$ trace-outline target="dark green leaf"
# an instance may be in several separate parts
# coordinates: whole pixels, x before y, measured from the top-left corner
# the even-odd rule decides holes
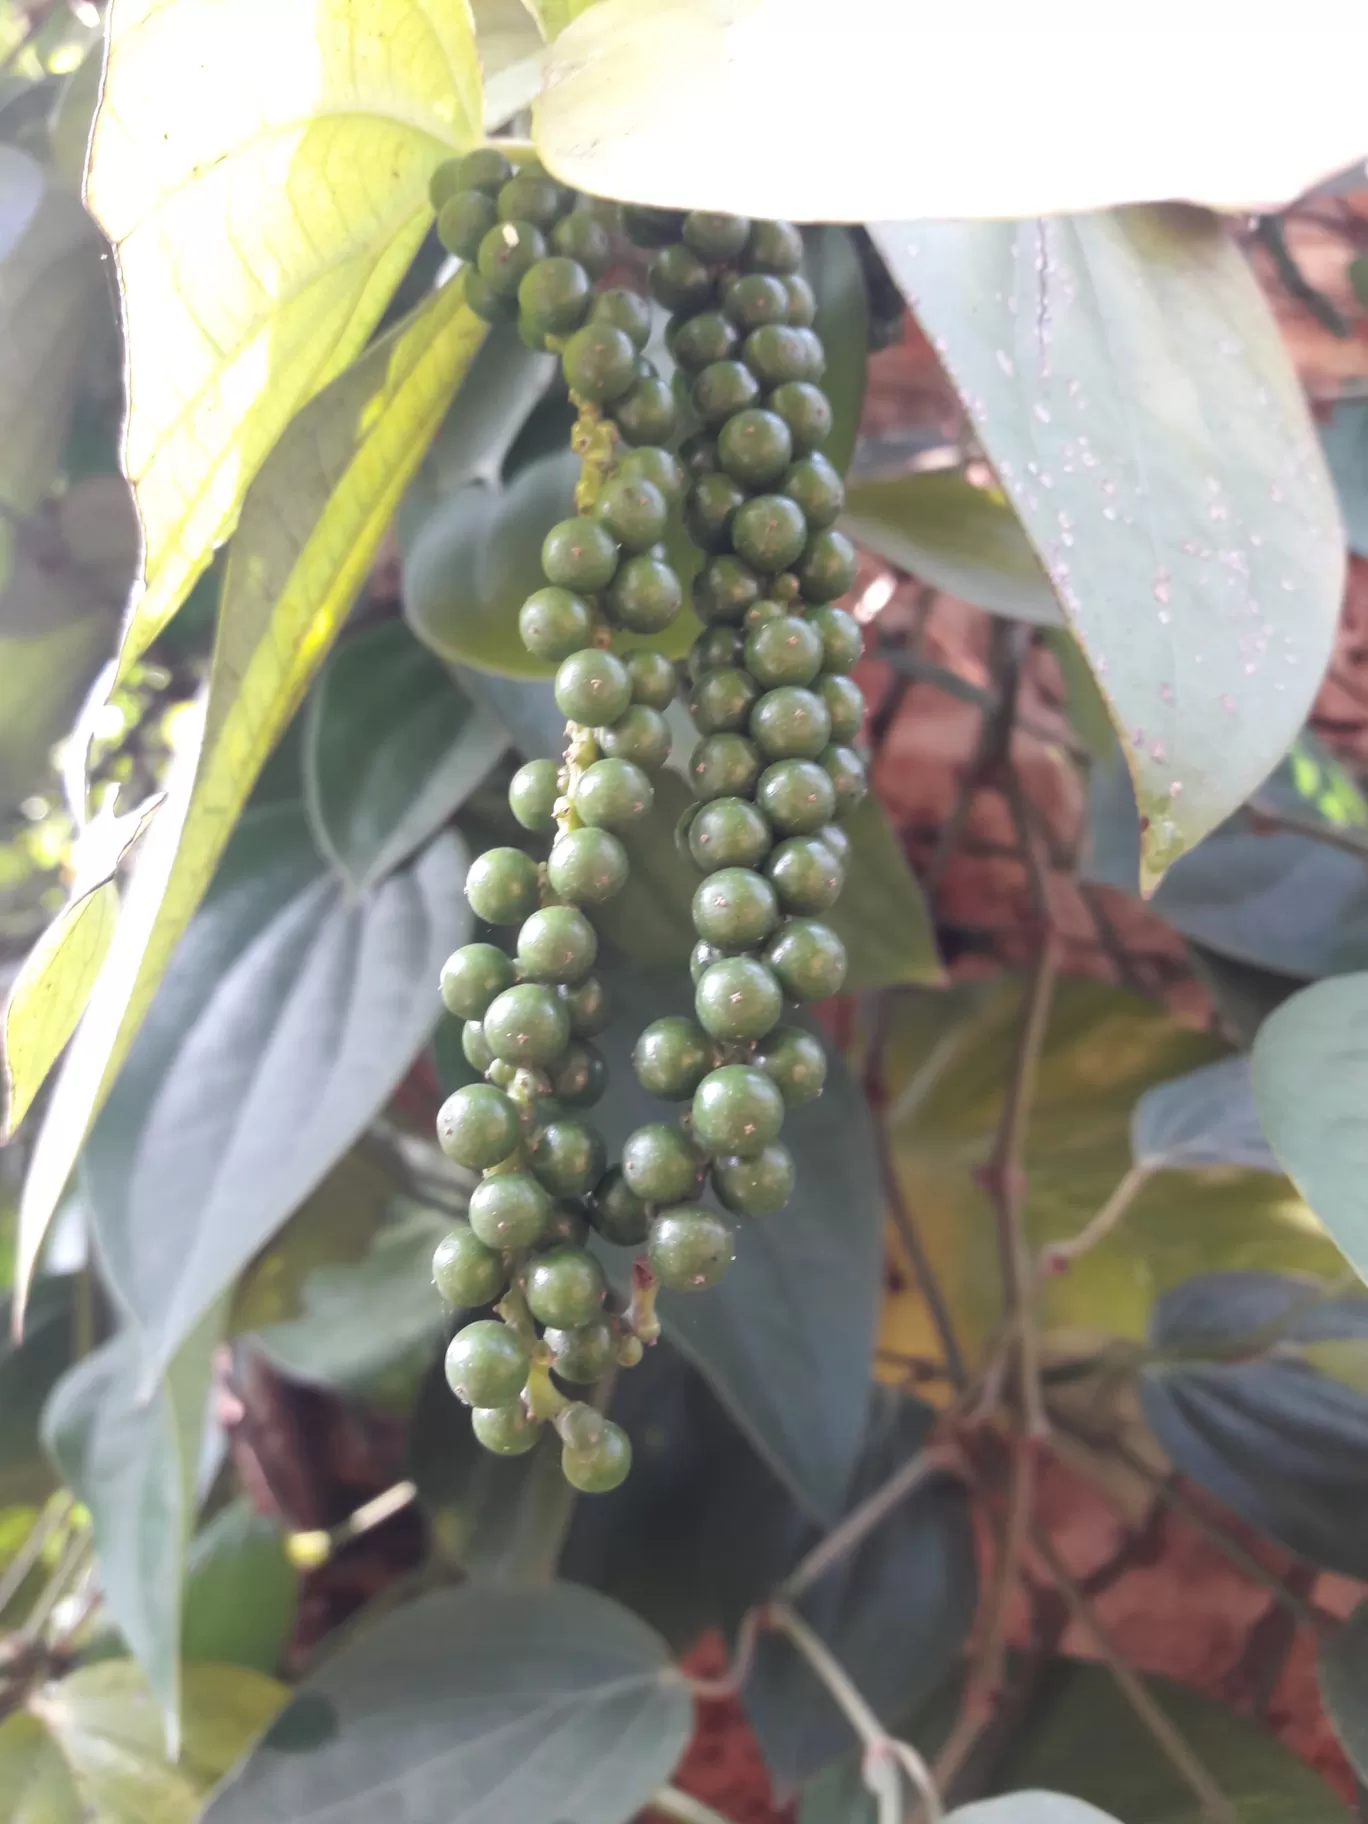
[[[334,653],[304,714],[304,793],[317,843],[353,887],[360,891],[384,879],[449,820],[497,760],[506,742],[501,725],[489,711],[473,705],[457,690],[444,668],[398,623],[390,622],[360,631]]]
[[[1137,1103],[1130,1127],[1134,1163],[1150,1170],[1229,1165],[1275,1173],[1282,1172],[1258,1125],[1248,1056],[1225,1058],[1147,1090]]]
[[[846,886],[828,921],[845,942],[850,965],[846,988],[855,991],[916,984],[937,985],[944,979],[930,910],[924,893],[883,810],[871,795],[843,821],[851,846]]]
[[[1221,1024],[1244,1046],[1252,1045],[1259,1028],[1274,1010],[1304,985],[1303,979],[1223,956],[1201,944],[1189,943],[1188,953],[1194,972],[1211,997]]]
[[[226,1505],[195,1537],[188,1552],[183,1603],[181,1656],[186,1660],[242,1666],[267,1674],[275,1672],[293,1627],[300,1579],[289,1558],[279,1521],[257,1513],[246,1498],[240,1497]]]
[[[1368,973],[1316,983],[1280,1006],[1260,1031],[1253,1052],[1254,1091],[1261,1125],[1277,1158],[1360,1276],[1368,1275],[1368,1215],[1364,1200],[1365,1173],[1368,1169],[1368,1128],[1363,1119],[1368,1090]]]
[[[1063,617],[1053,589],[1015,513],[1000,492],[974,486],[956,469],[854,481],[848,487],[844,527],[861,545],[933,587],[994,613],[1045,627],[1063,626]]]
[[[1368,1576],[1368,1546],[1361,1520],[1368,1497],[1368,1396],[1312,1369],[1300,1348],[1368,1338],[1368,1299],[1326,1299],[1314,1284],[1269,1274],[1225,1273],[1194,1279],[1158,1300],[1151,1325],[1151,1343],[1169,1358],[1144,1367],[1138,1384],[1143,1411],[1158,1440],[1178,1468],[1254,1527],[1315,1565],[1357,1577]],[[1209,1359],[1258,1345],[1273,1353],[1249,1359]]]
[[[222,1307],[211,1310],[180,1349],[164,1375],[148,1388],[146,1364],[133,1331],[128,1329],[70,1370],[54,1390],[43,1416],[43,1439],[70,1490],[90,1511],[101,1586],[110,1612],[144,1674],[162,1712],[172,1753],[178,1738],[181,1695],[180,1644],[183,1558],[196,1504],[195,1491],[214,1351],[222,1334]]]
[[[825,1094],[790,1119],[784,1133],[797,1165],[797,1188],[788,1208],[774,1216],[746,1222],[738,1234],[738,1258],[719,1286],[704,1296],[665,1294],[660,1305],[668,1335],[709,1381],[723,1403],[802,1502],[824,1519],[839,1513],[860,1446],[882,1270],[882,1206],[867,1105],[838,1056],[832,1056]],[[609,977],[617,1016],[600,1041],[616,1091],[597,1111],[612,1158],[635,1126],[661,1119],[661,1104],[638,1087],[629,1058],[640,1028],[654,1018],[690,1010],[686,994],[622,972]],[[612,1266],[621,1281],[626,1272],[626,1255],[614,1250]]]
[[[523,1824],[626,1824],[671,1772],[690,1735],[692,1706],[684,1681],[670,1664],[663,1643],[625,1610],[587,1591],[564,1584],[542,1589],[502,1590],[470,1586],[433,1595],[386,1617],[339,1650],[302,1689],[240,1771],[209,1807],[204,1824],[266,1824],[267,1819],[365,1824],[386,1813],[435,1824],[471,1824],[501,1817]]]
[[[37,1282],[27,1311],[22,1345],[14,1343],[9,1299],[0,1300],[0,1508],[41,1503],[53,1486],[51,1467],[44,1456],[39,1437],[39,1423],[44,1404],[74,1354],[73,1278],[45,1278]]]
[[[1113,710],[1146,824],[1143,873],[1151,887],[1180,855],[1227,818],[1277,763],[1303,724],[1330,654],[1343,589],[1343,545],[1336,504],[1300,385],[1267,302],[1222,223],[1191,209],[1135,208],[1025,222],[924,223],[874,228],[875,239],[943,361]]]
[[[805,232],[805,268],[817,298],[818,310],[814,327],[821,338],[826,355],[826,370],[821,383],[833,407],[833,427],[823,451],[844,474],[853,454],[864,398],[868,349],[869,304],[863,271],[848,228],[818,227]]]
[[[433,987],[443,960],[471,927],[463,893],[466,851],[455,834],[442,833],[412,865],[356,898],[320,862],[300,808],[284,805],[253,813],[236,835],[211,892],[177,954],[84,1155],[84,1172],[104,1267],[118,1295],[142,1331],[153,1370],[168,1360],[197,1320],[349,1148],[396,1086],[435,1025],[440,1006]]]
[[[882,1720],[891,1725],[929,1696],[955,1663],[972,1626],[977,1600],[976,1554],[963,1487],[942,1477],[924,1484],[800,1600],[800,1610]],[[754,1669],[741,1694],[781,1797],[847,1750],[850,1727],[794,1647],[779,1634],[761,1634]],[[926,1444],[935,1415],[917,1400],[881,1388],[872,1399],[869,1427],[847,1505],[853,1507],[876,1491]],[[793,1513],[760,1547],[774,1564],[793,1564],[822,1534]],[[752,1533],[752,1507],[746,1504],[747,1532]]]
[[[1368,556],[1368,401],[1352,400],[1339,403],[1321,432],[1322,443],[1336,486],[1350,550],[1360,556]]]
[[[1368,1604],[1360,1604],[1341,1625],[1323,1637],[1318,1660],[1318,1681],[1322,1699],[1339,1740],[1361,1781],[1368,1781]]]

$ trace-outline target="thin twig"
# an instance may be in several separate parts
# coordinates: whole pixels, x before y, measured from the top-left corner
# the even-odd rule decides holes
[[[961,1462],[957,1452],[942,1446],[931,1446],[920,1452],[870,1496],[847,1514],[800,1562],[779,1587],[778,1596],[783,1601],[796,1602],[812,1585],[875,1530],[892,1512],[932,1475],[954,1469]]]
[[[1158,1747],[1191,1789],[1209,1824],[1240,1824],[1234,1808],[1189,1744],[1118,1652],[1089,1599],[1065,1567],[1041,1528],[1031,1527],[1031,1540],[1078,1626],[1088,1635],[1093,1647],[1137,1717],[1145,1725]]]
[[[751,1608],[742,1618],[738,1632],[731,1663],[726,1673],[715,1680],[690,1676],[688,1682],[691,1694],[700,1701],[718,1701],[734,1697],[745,1684],[754,1663],[760,1620],[760,1611]]]
[[[929,899],[934,901],[946,869],[963,833],[974,800],[981,788],[998,774],[1009,756],[1016,715],[1022,663],[1032,630],[1007,621],[994,621],[990,661],[997,685],[997,695],[984,710],[975,752],[959,784],[923,882]]]
[[[1037,1281],[1047,1280],[1109,1237],[1128,1213],[1136,1197],[1151,1175],[1150,1167],[1137,1164],[1131,1166],[1102,1207],[1076,1235],[1049,1243],[1041,1251],[1036,1269]]]
[[[667,1786],[660,1789],[651,1800],[651,1809],[670,1819],[677,1820],[677,1824],[729,1824],[728,1820],[712,1808],[688,1794],[672,1786]]]
[[[1289,296],[1304,307],[1330,333],[1342,339],[1348,337],[1349,329],[1343,317],[1333,302],[1306,278],[1287,244],[1280,219],[1274,214],[1259,217],[1255,236],[1268,253],[1279,279]]]
[[[1035,1444],[1033,1438],[1017,1436],[1012,1441],[1006,1521],[985,1616],[975,1678],[990,1704],[996,1701],[1004,1680],[1009,1606],[1019,1578],[1034,1500],[1035,1484]]]
[[[879,1824],[901,1824],[902,1806],[898,1790],[884,1776],[891,1760],[901,1765],[921,1797],[928,1824],[940,1824],[945,1816],[934,1781],[924,1759],[908,1744],[890,1736],[844,1669],[822,1641],[792,1608],[777,1602],[766,1611],[769,1623],[787,1634],[825,1686],[863,1744],[862,1772],[866,1785],[879,1803]]]
[[[876,1113],[874,1124],[876,1152],[888,1212],[910,1265],[943,1353],[945,1369],[954,1388],[962,1391],[968,1384],[968,1370],[949,1306],[899,1184],[883,1114]]]

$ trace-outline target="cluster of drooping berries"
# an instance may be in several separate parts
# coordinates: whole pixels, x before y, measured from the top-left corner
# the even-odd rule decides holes
[[[464,1022],[465,1057],[487,1080],[456,1091],[438,1115],[445,1152],[483,1177],[435,1260],[437,1286],[454,1307],[496,1309],[459,1330],[447,1353],[447,1376],[487,1448],[509,1455],[531,1448],[546,1422],[558,1430],[567,1480],[588,1492],[616,1487],[630,1467],[630,1441],[592,1406],[563,1393],[636,1361],[657,1335],[655,1290],[711,1287],[734,1257],[730,1216],[775,1212],[793,1190],[794,1162],[778,1138],[785,1110],[820,1093],[827,1066],[819,1040],[780,1021],[784,1001],[819,1000],[842,986],[846,959],[838,936],[816,918],[840,893],[848,843],[835,821],[864,795],[864,769],[851,747],[864,707],[848,675],[861,649],[857,623],[831,603],[853,583],[854,551],[833,525],[842,505],[842,480],[818,449],[832,426],[812,291],[801,275],[802,239],[791,225],[582,205],[538,167],[513,168],[489,147],[439,171],[433,187],[442,241],[466,263],[466,300],[486,319],[516,318],[524,341],[557,352],[578,416],[573,441],[582,461],[575,516],[551,528],[541,552],[546,582],[521,608],[519,630],[528,651],[557,665],[554,696],[567,721],[564,758],[525,764],[509,785],[512,815],[534,837],[551,839],[544,862],[516,847],[492,849],[471,866],[466,894],[486,925],[519,928],[512,952],[488,941],[464,946],[443,970],[443,1001]],[[610,1169],[600,1133],[579,1114],[604,1092],[605,1063],[592,1041],[609,1019],[590,909],[622,890],[629,859],[618,832],[652,813],[652,773],[668,760],[676,667],[658,651],[610,651],[616,634],[658,635],[680,612],[683,591],[663,538],[680,503],[689,536],[705,555],[693,602],[706,627],[689,657],[690,707],[701,738],[688,767],[696,800],[676,835],[705,877],[694,898],[696,1019],[657,1020],[638,1039],[633,1065],[644,1088],[688,1107],[679,1120],[639,1127]],[[593,289],[614,262],[616,228],[651,250],[649,290],[668,311],[673,387],[646,360],[651,307],[631,289]],[[627,1308],[612,1310],[602,1267],[586,1244],[591,1227],[612,1244],[640,1249]],[[701,1201],[710,1182],[722,1211]]]

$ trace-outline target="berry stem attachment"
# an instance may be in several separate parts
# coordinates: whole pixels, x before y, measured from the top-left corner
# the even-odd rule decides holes
[[[605,482],[617,463],[618,432],[599,405],[576,398],[572,393],[572,399],[578,408],[578,416],[571,433],[571,448],[581,461],[581,469],[575,491],[575,504],[578,514],[590,514],[596,505]]]
[[[649,1346],[658,1342],[661,1334],[661,1325],[656,1311],[659,1283],[644,1256],[633,1262],[631,1277],[632,1290],[631,1299],[623,1320],[625,1329],[638,1338],[643,1345]]]
[[[524,1403],[530,1416],[538,1422],[556,1422],[572,1404],[559,1390],[552,1379],[549,1365],[535,1360],[530,1367],[524,1397]]]

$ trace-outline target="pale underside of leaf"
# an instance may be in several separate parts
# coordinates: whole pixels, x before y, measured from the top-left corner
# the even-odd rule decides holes
[[[108,958],[56,1085],[21,1197],[15,1307],[18,1321],[47,1228],[89,1124],[105,1098],[181,934],[189,922],[263,763],[300,701],[361,586],[381,537],[484,334],[484,325],[465,308],[457,287],[446,287],[304,412],[273,455],[248,500],[225,583],[200,745],[173,766],[166,797],[133,874]]]
[[[145,535],[144,586],[131,611],[120,662],[125,670],[165,624],[235,522],[247,487],[296,411],[360,353],[429,225],[428,178],[439,160],[478,141],[482,130],[482,94],[469,11],[459,0],[202,0],[114,0],[102,98],[91,139],[88,204],[115,247],[124,306],[130,402],[124,453]]]
[[[835,12],[826,0],[602,0],[569,25],[552,47],[534,124],[539,151],[556,176],[579,187],[635,202],[819,221],[1009,218],[1172,198],[1242,209],[1283,203],[1368,153],[1358,74],[1368,59],[1368,15],[1337,0],[1308,0],[1292,33],[1275,8],[1250,9],[1244,0],[1158,0],[1125,20],[1093,0],[986,0],[974,7],[949,7],[926,0],[848,0]],[[803,124],[775,156],[775,114],[755,98],[781,95],[786,116]],[[909,52],[923,76],[909,105]],[[962,132],[966,97],[973,108],[975,132]]]

